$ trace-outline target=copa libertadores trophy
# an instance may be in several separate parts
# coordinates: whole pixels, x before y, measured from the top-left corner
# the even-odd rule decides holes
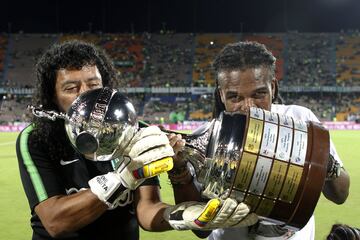
[[[233,113],[224,112],[201,131],[194,135],[185,136],[188,144],[183,153],[184,157],[194,166],[198,181],[203,185],[203,196],[210,198],[216,197],[223,198],[231,197],[246,203],[251,207],[251,211],[256,213],[261,218],[277,224],[284,224],[297,228],[304,227],[312,215],[321,193],[326,174],[327,164],[329,157],[329,132],[319,124],[314,122],[305,122],[286,116],[256,108],[251,108],[249,112],[243,113],[239,112]]]

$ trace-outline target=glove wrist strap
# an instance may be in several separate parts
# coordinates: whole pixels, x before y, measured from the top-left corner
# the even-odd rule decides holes
[[[93,178],[88,182],[90,187],[90,190],[103,202],[107,205],[109,209],[113,209],[114,207],[115,200],[117,200],[120,195],[126,190],[126,187],[124,187],[116,173],[110,172],[104,175],[100,175]]]

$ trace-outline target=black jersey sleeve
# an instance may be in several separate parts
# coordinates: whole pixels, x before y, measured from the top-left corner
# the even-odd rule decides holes
[[[28,141],[34,136],[31,134],[34,126],[30,125],[22,131],[17,138],[16,149],[21,179],[25,193],[28,199],[29,204],[32,212],[37,204],[53,196],[66,194],[65,189],[60,179],[58,165],[49,159],[45,144],[36,144],[36,146],[30,145],[35,141]],[[40,141],[44,143],[47,141]]]

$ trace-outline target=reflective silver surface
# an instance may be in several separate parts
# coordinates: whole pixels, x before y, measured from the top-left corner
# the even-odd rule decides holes
[[[236,174],[242,149],[240,149],[242,144],[246,122],[246,115],[238,113],[231,113],[223,112],[219,118],[215,120],[207,148],[205,166],[200,172],[199,177],[200,175],[199,181],[203,183],[204,188],[203,195],[209,198],[219,197],[224,199],[228,197],[232,189]]]
[[[136,112],[131,102],[123,95],[115,90],[108,88],[102,88],[85,92],[74,101],[67,113],[69,119],[65,119],[65,128],[70,141],[76,150],[95,161],[105,161],[118,157],[122,152],[136,132],[138,127]]]

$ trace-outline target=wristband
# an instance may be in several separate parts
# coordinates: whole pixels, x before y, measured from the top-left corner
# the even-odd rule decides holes
[[[110,172],[104,175],[100,175],[93,178],[88,182],[91,191],[103,202],[107,205],[109,209],[113,209],[115,201],[126,189],[121,182],[116,173]]]

